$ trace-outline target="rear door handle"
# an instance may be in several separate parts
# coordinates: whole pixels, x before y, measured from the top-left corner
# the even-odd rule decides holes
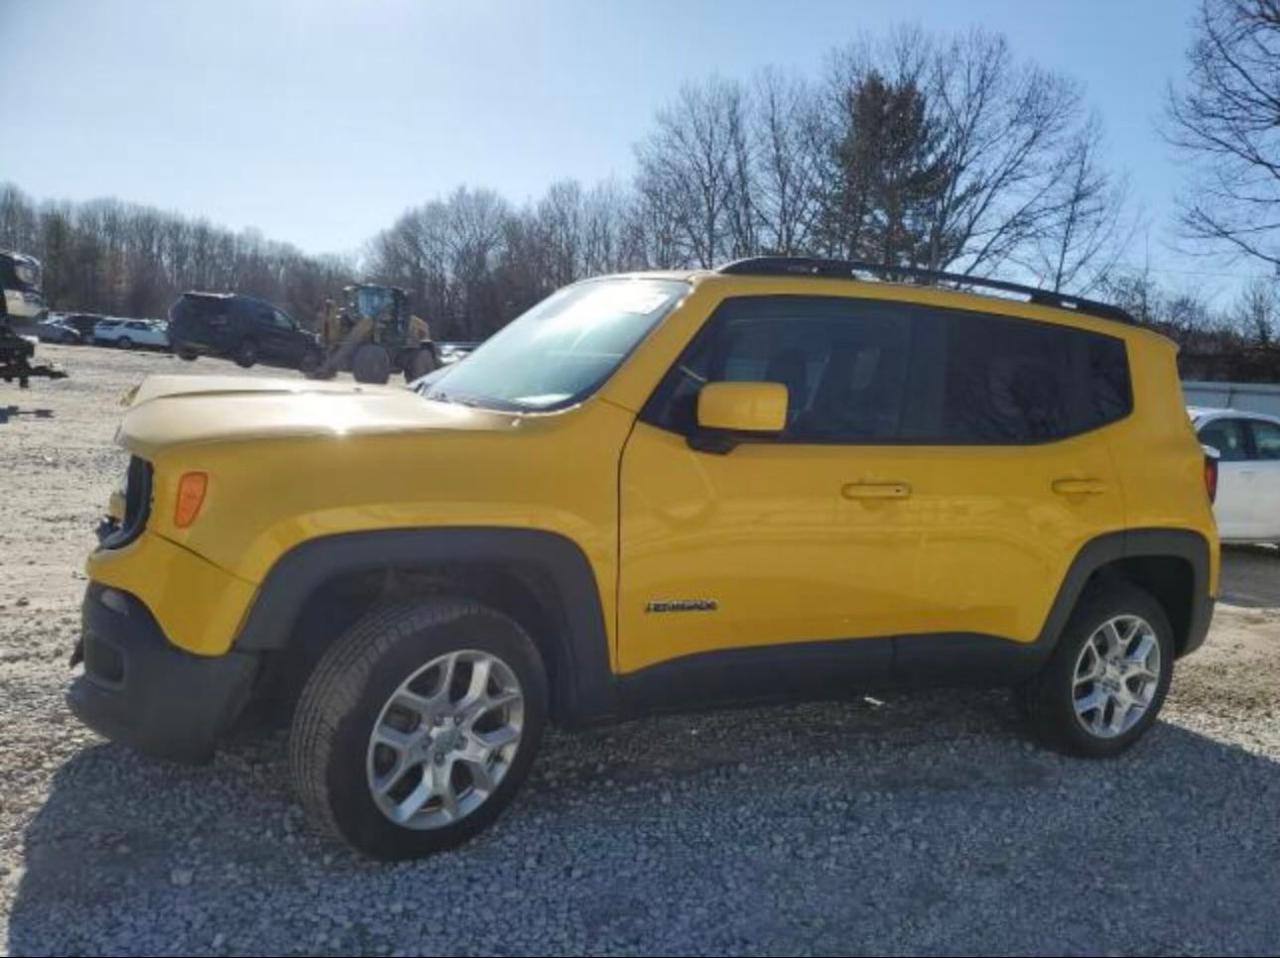
[[[1096,495],[1104,493],[1107,487],[1103,481],[1095,479],[1084,479],[1065,478],[1052,481],[1052,489],[1055,493],[1063,495]]]
[[[863,483],[846,483],[842,488],[842,495],[849,499],[898,499],[910,497],[911,492],[911,486],[905,482]]]

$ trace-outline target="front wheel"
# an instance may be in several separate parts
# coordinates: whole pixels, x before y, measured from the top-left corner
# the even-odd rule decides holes
[[[405,359],[404,366],[404,375],[406,382],[410,383],[436,370],[439,365],[433,350],[428,348],[421,348],[411,351]]]
[[[1171,625],[1161,605],[1149,593],[1126,582],[1101,584],[1085,594],[1071,617],[1051,658],[1039,674],[1016,693],[1020,710],[1043,741],[1062,752],[1083,757],[1111,757],[1131,747],[1154,723],[1170,686],[1175,652]]]
[[[239,366],[243,368],[250,368],[257,362],[258,356],[257,344],[251,339],[245,339],[240,342],[233,355],[234,362]]]
[[[313,377],[319,369],[323,361],[323,356],[318,348],[307,348],[302,354],[299,360],[299,371],[309,377]]]
[[[116,342],[117,347],[121,349],[128,350],[132,349],[134,345],[133,341],[128,337],[121,337]]]
[[[413,858],[457,846],[491,824],[512,799],[528,772],[545,725],[549,701],[544,665],[530,637],[510,618],[468,600],[437,599],[423,602],[382,606],[365,616],[325,652],[304,689],[293,722],[290,744],[291,776],[304,808],[318,825],[364,854],[387,860]]]
[[[364,384],[386,384],[389,380],[391,368],[391,359],[387,349],[380,345],[372,343],[365,343],[356,350],[351,363],[352,375],[356,382]]]

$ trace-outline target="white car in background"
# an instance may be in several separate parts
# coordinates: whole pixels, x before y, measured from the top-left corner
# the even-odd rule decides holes
[[[92,341],[96,344],[128,349],[138,347],[168,350],[170,345],[169,337],[165,324],[156,321],[125,319],[105,319],[95,324]]]
[[[1228,542],[1265,542],[1280,543],[1280,417],[1238,410],[1191,407],[1188,411],[1200,441],[1218,459],[1218,483],[1214,509],[1221,539]]]

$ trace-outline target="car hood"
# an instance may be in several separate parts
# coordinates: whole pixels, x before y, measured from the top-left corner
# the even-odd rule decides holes
[[[123,397],[128,408],[117,438],[130,450],[148,459],[167,447],[185,444],[293,437],[340,437],[377,433],[436,430],[508,430],[520,416],[427,400],[406,388],[351,383],[224,376],[173,376],[150,376]]]

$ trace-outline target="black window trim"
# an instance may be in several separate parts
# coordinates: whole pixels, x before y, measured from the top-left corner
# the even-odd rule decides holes
[[[1127,342],[1124,337],[1047,320],[1033,319],[986,310],[935,306],[931,304],[866,296],[817,295],[810,293],[754,293],[725,297],[715,304],[711,313],[661,377],[641,408],[637,420],[665,432],[684,437],[691,447],[702,451],[723,454],[740,444],[764,444],[813,447],[844,446],[859,448],[892,447],[956,448],[999,448],[1044,446],[1071,441],[1114,426],[1131,418],[1135,409],[1132,369]],[[685,433],[662,422],[661,407],[668,401],[662,396],[672,375],[701,344],[705,339],[713,335],[723,322],[723,308],[733,301],[762,299],[818,299],[837,302],[853,302],[924,308],[941,314],[957,314],[1075,331],[1116,341],[1120,344],[1125,360],[1127,376],[1127,409],[1123,415],[1080,431],[1044,439],[998,441],[984,440],[947,440],[913,437],[866,440],[830,438],[789,437],[782,433],[736,432],[695,428]],[[909,357],[915,355],[915,329],[908,338]],[[1251,443],[1251,430],[1245,430]]]

